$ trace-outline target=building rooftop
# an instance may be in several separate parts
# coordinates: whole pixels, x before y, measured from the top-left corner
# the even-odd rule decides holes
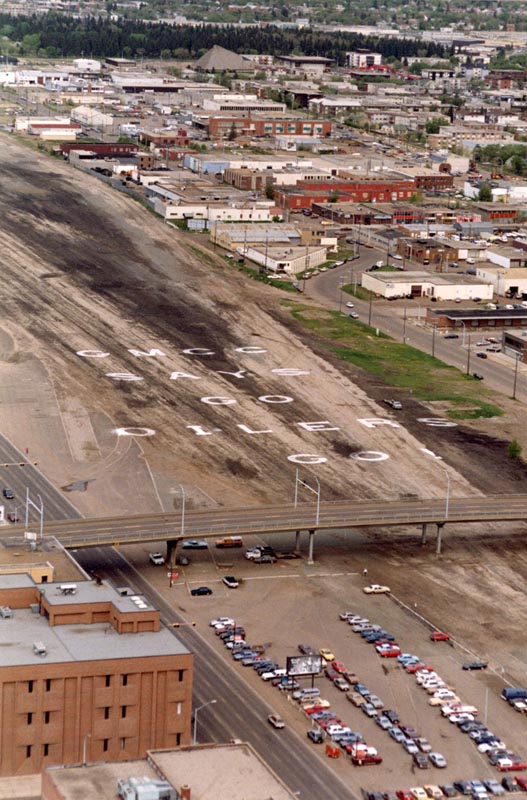
[[[184,785],[190,788],[192,800],[248,800],[292,800],[296,797],[269,768],[248,743],[219,745],[204,745],[168,750],[150,751],[146,759],[115,763],[101,763],[72,767],[50,767],[45,771],[44,782],[52,785],[57,794],[64,800],[74,800],[96,796],[98,800],[115,800],[118,780],[140,779],[144,777],[159,780],[161,775],[179,792]]]
[[[375,271],[373,274],[376,279],[384,283],[391,283],[426,282],[437,286],[444,285],[480,285],[490,283],[482,278],[471,275],[452,273],[430,273],[426,271],[414,270],[416,271]]]
[[[37,665],[56,663],[89,661],[116,658],[131,659],[146,656],[182,655],[189,652],[170,630],[163,628],[156,632],[119,633],[108,623],[49,625],[46,617],[29,608],[13,608],[13,617],[0,619],[0,651],[2,655],[2,666]],[[111,603],[122,613],[152,610],[152,606],[141,596],[136,595],[122,596],[105,582],[99,585],[91,581],[77,581],[75,595],[69,595],[60,591],[58,583],[39,585],[37,590],[45,595],[46,601],[52,605],[75,606],[86,603]],[[14,589],[35,587],[34,581],[26,575],[8,575],[0,577],[0,588]],[[36,642],[42,642],[47,650],[45,655],[36,654],[32,645]]]

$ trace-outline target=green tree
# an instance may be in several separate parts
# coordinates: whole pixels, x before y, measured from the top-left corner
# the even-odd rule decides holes
[[[482,202],[492,202],[493,197],[492,192],[490,185],[485,183],[481,185],[478,194],[478,200]]]
[[[517,154],[511,160],[511,166],[513,170],[516,175],[523,175],[525,168],[525,159],[521,155]]]
[[[270,200],[274,200],[275,191],[274,187],[271,183],[267,183],[265,187],[265,197]]]
[[[235,123],[233,122],[230,129],[228,136],[228,141],[235,141],[237,137],[237,133],[235,125]]]
[[[512,459],[520,459],[522,452],[522,448],[518,441],[515,439],[509,443],[507,450],[508,457]]]

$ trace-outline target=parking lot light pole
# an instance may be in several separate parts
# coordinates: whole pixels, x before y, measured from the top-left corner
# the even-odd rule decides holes
[[[521,359],[521,355],[522,354],[518,353],[516,354],[515,363],[514,375],[513,390],[512,399],[516,399],[517,378],[518,370],[518,364]]]
[[[182,485],[180,483],[179,487],[181,492],[182,498],[181,524],[181,536],[184,537],[185,525],[185,516],[186,496],[185,491]]]
[[[217,699],[213,699],[197,707],[194,711],[194,715],[193,734],[192,741],[193,745],[197,745],[197,726],[198,712],[205,707],[209,705],[217,703]]]

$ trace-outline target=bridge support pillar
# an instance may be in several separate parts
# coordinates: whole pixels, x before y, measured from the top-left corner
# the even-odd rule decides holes
[[[444,523],[437,523],[437,527],[436,550],[436,554],[439,555],[441,554],[442,542],[442,530],[444,526]]]
[[[174,567],[176,559],[176,550],[179,539],[171,539],[166,541],[166,545],[167,549],[166,562],[170,567]]]
[[[421,545],[425,545],[426,544],[427,536],[427,524],[423,522],[421,532]]]
[[[314,541],[316,530],[312,529],[308,531],[309,537],[309,543],[308,558],[307,565],[314,565],[314,555],[313,557],[314,549]]]
[[[295,533],[295,552],[298,552],[300,548],[300,530],[297,530]]]

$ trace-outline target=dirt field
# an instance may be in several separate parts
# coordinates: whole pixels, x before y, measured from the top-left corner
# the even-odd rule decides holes
[[[324,460],[309,469],[320,479],[323,501],[340,498],[393,498],[405,495],[445,497],[445,471],[423,448],[441,455],[449,470],[453,495],[524,491],[525,466],[506,458],[506,441],[525,437],[525,410],[509,402],[507,415],[498,421],[447,428],[418,423],[417,418],[442,416],[441,410],[405,402],[403,427],[369,427],[358,420],[388,416],[380,403],[386,387],[352,367],[324,358],[317,342],[295,324],[281,303],[282,295],[250,280],[191,238],[164,225],[141,206],[61,162],[40,157],[3,137],[0,161],[0,243],[2,250],[2,317],[0,343],[0,421],[4,434],[21,448],[28,447],[42,470],[59,487],[83,480],[87,489],[69,496],[81,512],[92,516],[180,508],[182,484],[190,506],[237,505],[293,499],[296,454],[310,454]],[[524,530],[467,527],[455,532],[446,527],[446,555],[436,560],[432,545],[416,550],[416,533],[374,531],[359,552],[375,573],[411,600],[432,609],[439,624],[444,618],[484,656],[502,648],[504,667],[515,679],[527,681],[524,638],[517,635],[527,609],[524,587],[527,574]],[[343,533],[327,538],[333,553],[344,561],[358,558]],[[388,454],[383,461],[355,460],[363,450]],[[324,430],[308,430],[300,425],[317,421]],[[122,435],[130,427],[147,436]]]

